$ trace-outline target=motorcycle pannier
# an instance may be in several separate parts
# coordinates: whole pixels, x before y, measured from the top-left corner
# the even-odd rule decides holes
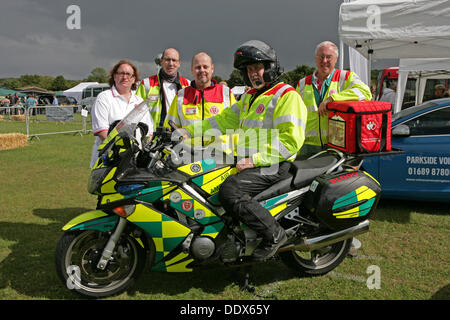
[[[368,219],[376,207],[380,197],[381,189],[379,183],[364,171],[356,170],[354,171],[348,171],[332,174],[324,174],[316,178],[311,185],[306,198],[305,204],[319,220],[333,230],[340,230],[354,226],[364,220]]]
[[[329,137],[328,146],[350,153],[366,153],[387,151],[391,151],[391,105],[389,102],[377,101],[345,101],[341,102],[332,102],[328,105]]]

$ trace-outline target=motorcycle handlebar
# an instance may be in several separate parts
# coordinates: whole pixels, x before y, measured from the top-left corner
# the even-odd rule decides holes
[[[174,131],[178,129],[178,126],[171,120],[168,121],[170,127],[172,128],[172,131]]]

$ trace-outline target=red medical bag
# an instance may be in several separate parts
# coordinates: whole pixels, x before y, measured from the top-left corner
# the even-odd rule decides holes
[[[350,153],[366,153],[387,151],[391,151],[391,119],[392,115],[390,103],[381,101],[343,101],[341,102],[329,102],[328,107],[329,135],[328,146]]]

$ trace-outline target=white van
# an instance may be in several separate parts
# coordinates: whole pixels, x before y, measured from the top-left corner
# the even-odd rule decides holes
[[[80,105],[82,109],[87,109],[90,113],[93,104],[95,100],[99,93],[106,90],[110,89],[110,88],[109,84],[105,83],[102,83],[98,84],[90,85],[83,89],[82,94],[82,98],[79,105]]]

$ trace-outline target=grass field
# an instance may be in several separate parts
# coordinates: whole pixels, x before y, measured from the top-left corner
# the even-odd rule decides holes
[[[256,294],[240,290],[239,271],[220,266],[190,273],[163,274],[146,271],[135,286],[127,292],[109,299],[135,300],[176,299],[215,299],[219,300],[252,299],[285,299],[289,300],[344,299],[405,300],[428,299],[450,299],[450,209],[445,204],[382,200],[371,224],[370,232],[357,237],[363,244],[357,258],[348,258],[334,271],[322,277],[302,278],[297,276],[278,260],[259,265],[251,272],[251,284],[256,288]],[[81,299],[78,295],[68,289],[56,276],[54,265],[54,254],[56,245],[62,234],[61,227],[72,218],[81,213],[95,208],[96,198],[86,191],[86,184],[89,171],[88,167],[93,139],[92,135],[63,135],[42,136],[39,141],[33,140],[24,148],[0,151],[0,193],[1,197],[0,222],[0,300],[43,299]],[[21,132],[17,128],[26,125],[0,120],[0,133],[11,132]],[[379,270],[380,288],[368,289],[374,270]]]

